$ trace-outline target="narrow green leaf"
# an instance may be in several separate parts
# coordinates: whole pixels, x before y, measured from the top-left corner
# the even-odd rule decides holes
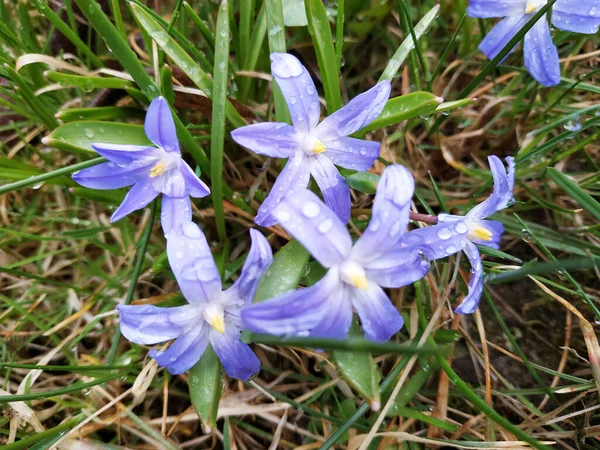
[[[275,254],[273,262],[266,271],[261,280],[255,297],[255,301],[261,301],[269,299],[296,288],[305,271],[309,256],[307,250],[297,241],[292,239]]]
[[[387,80],[391,81],[395,77],[411,50],[415,49],[415,43],[412,36],[407,36],[396,51],[388,63],[379,80],[380,81]],[[418,41],[429,28],[431,24],[438,15],[440,6],[436,5],[424,16],[414,28],[414,33]]]
[[[225,129],[225,115],[227,104],[227,91],[229,52],[229,5],[227,0],[223,0],[220,5],[217,18],[215,56],[214,65],[216,69],[214,75],[214,87],[211,132],[211,177],[212,181],[211,192],[218,234],[222,242],[227,242],[223,202],[223,164]]]
[[[103,143],[133,145],[142,145],[153,146],[145,134],[143,126],[114,122],[92,121],[74,121],[63,125],[55,129],[52,133],[45,137],[43,141],[45,145],[63,150],[85,152],[94,152],[92,148],[92,143],[102,142]]]
[[[381,405],[380,400],[379,385],[381,378],[381,374],[370,353],[349,351],[334,351],[333,355],[336,365],[345,381],[363,397],[369,404],[372,410],[377,411]],[[349,336],[361,336],[362,334],[358,325],[355,320],[350,331]]]
[[[363,193],[372,194],[376,192],[377,185],[379,181],[380,177],[378,175],[368,172],[357,172],[347,176],[344,175],[349,186],[353,189]]]
[[[308,23],[308,28],[315,50],[324,88],[327,105],[327,111],[330,114],[341,108],[342,104],[340,90],[340,84],[338,68],[331,30],[324,4],[322,0],[305,0],[305,6]]]
[[[572,180],[568,176],[554,168],[548,168],[548,174],[553,181],[573,199],[577,202],[587,211],[600,221],[600,203],[581,188]]]
[[[221,379],[221,364],[214,351],[211,345],[209,345],[200,359],[189,371],[189,389],[191,401],[199,416],[202,422],[204,432],[208,434],[216,427],[216,421],[220,397],[222,392]]]
[[[284,17],[283,13],[282,0],[265,0],[267,19],[269,53],[280,52],[286,52],[285,32]],[[285,100],[277,84],[273,82],[273,92],[275,107],[276,118],[278,122],[290,122],[290,117]]]
[[[144,119],[144,112],[140,109],[125,107],[107,106],[105,107],[73,108],[65,109],[56,114],[56,118],[60,119],[63,122],[69,122],[85,120],[96,120],[94,121],[121,119],[129,119],[133,118]]]

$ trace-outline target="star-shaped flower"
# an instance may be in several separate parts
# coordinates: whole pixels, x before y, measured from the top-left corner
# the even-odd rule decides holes
[[[108,190],[133,185],[122,203],[111,217],[111,222],[117,221],[134,211],[143,208],[162,192],[162,203],[161,222],[165,235],[182,222],[191,221],[192,214],[190,197],[200,198],[210,194],[209,189],[182,158],[176,133],[175,125],[167,101],[162,97],[157,97],[149,106],[145,121],[145,132],[148,137],[157,147],[95,143],[91,147],[102,156],[107,158],[109,162],[88,168],[73,174],[74,181],[88,188]]]
[[[169,262],[184,296],[190,304],[178,307],[164,308],[148,305],[121,305],[117,307],[120,313],[120,324],[123,335],[132,342],[149,345],[176,339],[166,351],[151,350],[150,356],[156,359],[159,365],[164,366],[173,374],[180,374],[191,368],[200,358],[210,342],[229,376],[246,380],[260,369],[260,361],[248,346],[240,341],[241,324],[240,315],[241,308],[252,301],[262,275],[272,261],[272,254],[269,244],[262,234],[256,230],[250,230],[252,245],[239,278],[229,289],[223,291],[220,276],[203,233],[193,222],[184,222],[171,232],[167,241],[167,251]]]
[[[403,319],[381,287],[395,288],[407,285],[423,277],[429,267],[419,248],[401,249],[396,245],[403,235],[409,219],[409,210],[414,187],[413,177],[407,169],[399,165],[387,167],[379,182],[369,225],[358,241],[353,246],[350,235],[341,220],[312,192],[305,190],[286,198],[274,209],[273,213],[285,229],[304,245],[321,265],[329,269],[321,280],[309,288],[296,290],[267,301],[245,307],[241,312],[243,325],[248,330],[278,335],[305,335],[338,338],[346,336],[351,325],[353,308],[357,310],[366,338],[377,341],[386,341],[403,326]]]
[[[348,137],[374,120],[382,111],[389,97],[391,88],[389,81],[383,81],[351,101],[345,106],[320,122],[320,104],[316,88],[307,70],[296,57],[285,53],[272,53],[271,57],[272,63],[272,73],[284,96],[291,115],[293,126],[283,123],[262,123],[245,126],[235,130],[230,134],[236,142],[258,154],[279,158],[290,158],[274,184],[272,190],[259,209],[254,222],[262,226],[276,225],[277,221],[272,213],[276,206],[285,198],[307,187],[312,174],[320,188],[326,203],[345,224],[350,218],[350,195],[348,185],[334,165],[361,171],[368,170],[379,155],[380,143]]]
[[[498,211],[507,207],[513,202],[514,168],[513,158],[507,156],[508,171],[506,171],[500,159],[494,155],[488,158],[494,181],[494,190],[488,199],[476,206],[464,216],[442,214],[438,216],[438,224],[410,231],[399,242],[399,249],[424,246],[429,250],[428,257],[432,259],[440,259],[462,251],[466,254],[472,268],[469,282],[467,295],[456,309],[456,313],[467,314],[473,313],[477,309],[483,288],[483,270],[479,252],[475,244],[482,245],[498,249],[504,228],[500,222],[493,220],[484,220],[489,216]]]
[[[488,33],[478,47],[488,58],[493,59],[532,17],[546,4],[548,0],[471,0],[467,12],[470,17],[481,18],[504,18]],[[560,82],[560,67],[558,53],[556,48],[552,41],[547,20],[543,17],[525,34],[524,43],[524,53],[525,65],[530,74],[541,84],[545,86],[554,86]],[[586,34],[597,34],[600,23],[600,0],[559,0],[552,6],[552,24],[559,29]]]

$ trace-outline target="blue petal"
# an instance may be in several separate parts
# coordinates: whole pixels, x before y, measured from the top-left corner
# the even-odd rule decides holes
[[[367,91],[357,96],[342,108],[324,119],[316,128],[316,135],[327,147],[327,142],[335,140],[341,137],[349,135],[368,125],[376,118],[380,115],[389,97],[391,89],[391,83],[386,80],[379,83]]]
[[[351,202],[350,195],[350,191],[346,181],[331,161],[325,155],[316,155],[313,159],[311,166],[311,173],[318,185],[322,193],[326,203],[340,219],[343,223],[347,223],[350,217]]]
[[[72,175],[73,180],[82,186],[93,189],[117,189],[134,184],[147,175],[153,162],[144,165],[137,161],[135,161],[123,167],[111,162],[106,163],[84,169]]]
[[[171,197],[180,198],[188,195],[186,184],[186,181],[181,171],[177,169],[171,169],[151,179],[152,184],[155,191],[162,193]]]
[[[526,24],[530,17],[531,16],[523,14],[524,15],[516,15],[507,17],[499,22],[492,30],[489,31],[478,47],[489,59],[495,58],[498,54],[519,31]],[[545,20],[543,17],[541,20]]]
[[[405,232],[409,220],[410,206],[414,188],[414,179],[409,170],[400,165],[391,165],[386,168],[379,181],[372,211],[372,217],[367,228],[355,245],[353,252],[357,259],[363,263],[373,259],[377,259],[381,253],[395,246]]]
[[[344,168],[361,171],[365,171],[370,169],[380,153],[380,143],[378,142],[364,140],[347,137],[343,137],[328,142],[326,151],[323,155],[328,157],[333,163]]]
[[[467,235],[468,229],[464,217],[444,215],[439,215],[440,224],[416,229],[405,234],[399,242],[399,246],[403,249],[416,248],[422,250],[429,259],[437,259],[444,258],[458,252],[465,246],[468,241]],[[446,216],[448,221],[444,222]]]
[[[245,147],[258,154],[278,158],[286,158],[292,156],[296,150],[300,149],[303,141],[303,136],[297,129],[285,123],[275,123],[265,122],[246,126],[236,129],[231,132],[232,139],[241,146]]]
[[[478,18],[500,18],[509,16],[522,15],[526,9],[527,0],[504,0],[500,1],[496,0],[471,0],[466,10],[469,17]]]
[[[586,34],[597,34],[600,23],[600,0],[559,0],[553,5],[552,16],[552,21],[553,25],[562,30],[576,32]]]
[[[110,161],[122,166],[127,165],[136,160],[145,159],[159,159],[161,150],[153,147],[144,146],[126,145],[102,143],[94,143],[90,145],[96,152]]]
[[[374,283],[369,283],[369,290],[363,290],[356,288],[351,288],[352,303],[360,318],[362,327],[365,333],[366,338],[373,341],[386,341],[402,328],[404,321],[401,315],[391,302],[383,290]]]
[[[277,335],[305,335],[322,321],[324,316],[331,313],[329,300],[337,290],[344,290],[337,271],[329,273],[313,286],[305,289],[298,289],[281,295],[270,300],[246,306],[241,310],[243,329],[255,332]]]
[[[306,69],[297,58],[292,55],[285,53],[272,53],[271,56],[272,63],[271,68],[273,76],[277,82],[287,103],[294,127],[303,133],[307,133],[317,125],[320,117],[320,105],[317,91],[313,82]]]
[[[486,246],[491,248],[498,249],[504,230],[503,224],[497,221],[493,220],[487,220],[475,219],[473,222],[479,226],[484,228],[491,233],[490,238],[485,240],[469,235],[469,240],[473,243]]]
[[[188,302],[197,304],[207,302],[220,295],[222,286],[220,276],[204,234],[197,225],[192,222],[185,222],[169,233],[167,241],[167,250],[168,260],[182,292]]]
[[[147,112],[144,126],[146,135],[154,144],[168,152],[173,152],[180,153],[179,144],[177,137],[175,125],[170,108],[166,100],[162,97],[157,97],[152,102],[149,107]]]
[[[210,335],[210,342],[214,350],[222,364],[228,376],[245,381],[249,379],[260,370],[260,361],[247,344],[240,342],[240,332],[232,326],[225,327],[225,331],[222,335],[215,330],[211,330]]]
[[[120,305],[116,307],[120,314],[120,326],[122,334],[129,340],[135,343],[149,345],[177,338],[184,333],[193,327],[198,321],[202,321],[201,313],[200,309],[191,305],[186,305],[177,307],[163,308],[150,305]]]
[[[191,202],[189,196],[178,198],[173,198],[163,194],[162,199],[161,223],[164,235],[167,235],[174,229],[184,222],[190,222],[192,219],[192,213]]]
[[[272,250],[266,238],[257,230],[251,228],[250,233],[252,242],[251,247],[241,272],[240,276],[228,291],[234,294],[241,299],[247,304],[251,303],[254,298],[256,290],[262,276],[273,260]]]
[[[524,52],[525,65],[530,74],[541,84],[548,87],[556,85],[560,82],[560,66],[558,54],[556,47],[552,41],[548,24],[544,16],[531,28],[531,30],[525,35]]]
[[[369,282],[373,282],[382,287],[393,288],[397,288],[411,284],[420,279],[429,271],[429,262],[426,257],[430,253],[427,248],[421,248],[417,246],[407,249],[393,248],[382,254],[377,258],[363,264],[364,269]]]
[[[152,187],[152,185],[149,179],[143,179],[135,184],[127,194],[121,204],[113,214],[110,220],[112,222],[118,221],[132,212],[143,208],[156,198],[158,194]]]
[[[483,289],[483,279],[482,281],[483,270],[479,252],[476,246],[471,243],[467,243],[464,251],[472,266],[470,279],[468,285],[468,291],[467,295],[456,309],[455,312],[459,314],[471,314],[477,309]]]
[[[255,218],[255,223],[261,226],[271,226],[278,223],[277,219],[272,215],[273,209],[283,201],[286,197],[305,189],[308,185],[310,178],[310,167],[303,152],[298,150],[289,160],[286,165],[279,175],[274,184],[271,191],[260,207]]]
[[[160,366],[166,367],[169,372],[173,374],[181,374],[185,372],[195,365],[200,359],[206,349],[209,342],[209,332],[208,327],[203,321],[199,321],[197,325],[175,340],[167,350],[162,352],[153,349],[149,353],[150,357],[154,358]]]
[[[505,170],[504,166],[499,158],[491,155],[488,159],[494,182],[494,186],[493,191],[489,198],[469,211],[466,217],[482,219],[508,206],[514,201],[513,193],[514,185],[514,161],[512,157],[506,157],[507,169]]]
[[[340,339],[345,337],[349,332],[352,322],[353,315],[352,304],[348,296],[351,289],[345,286],[341,286],[333,291],[327,301],[327,313],[323,314],[320,322],[313,327],[310,332],[310,336],[334,339]]]
[[[191,197],[197,198],[201,198],[206,196],[210,194],[210,190],[206,184],[202,182],[191,168],[185,161],[181,160],[178,167],[185,182],[185,186],[187,191]]]
[[[346,259],[350,253],[352,244],[350,236],[344,225],[340,220],[315,194],[308,190],[304,190],[299,193],[287,198],[275,209],[274,214],[284,228],[293,236],[326,268],[340,263]]]

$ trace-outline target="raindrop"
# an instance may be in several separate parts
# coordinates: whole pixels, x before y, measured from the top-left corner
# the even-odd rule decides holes
[[[445,227],[438,230],[437,235],[440,239],[445,240],[450,239],[452,236],[452,232],[447,228]]]
[[[291,219],[291,215],[287,212],[285,211],[281,211],[279,214],[279,219],[282,221],[287,221]]]
[[[460,221],[455,225],[455,231],[458,233],[463,234],[467,232],[468,231],[468,227],[467,226],[464,222]]]
[[[304,204],[302,208],[302,212],[305,216],[309,218],[313,218],[317,216],[320,212],[320,208],[318,204],[313,202],[308,202]]]
[[[95,134],[94,133],[91,129],[85,129],[85,134],[87,138],[91,139],[93,138]]]
[[[526,242],[530,242],[532,241],[532,237],[530,232],[528,230],[524,229],[522,229],[521,232],[522,233],[521,236],[522,240]]]
[[[44,181],[40,182],[39,182],[33,185],[32,188],[37,190],[37,189],[41,188],[44,184]]]
[[[333,223],[332,219],[326,219],[326,220],[319,224],[317,228],[320,233],[325,233],[332,229]]]

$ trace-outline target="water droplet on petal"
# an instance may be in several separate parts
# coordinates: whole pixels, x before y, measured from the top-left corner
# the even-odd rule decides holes
[[[440,239],[445,240],[450,239],[452,236],[452,232],[446,227],[445,227],[438,230],[437,235]]]
[[[313,218],[317,216],[318,215],[320,211],[320,206],[316,203],[312,202],[308,202],[304,204],[302,208],[302,212],[305,216],[309,218]]]
[[[279,214],[279,218],[283,223],[283,221],[287,221],[291,219],[291,215],[286,211],[281,211]]]
[[[319,224],[317,228],[320,233],[327,233],[333,227],[333,223],[332,219],[326,219],[326,220]]]
[[[460,221],[456,223],[455,227],[454,227],[456,232],[462,234],[467,233],[468,229],[467,225],[464,222]]]

